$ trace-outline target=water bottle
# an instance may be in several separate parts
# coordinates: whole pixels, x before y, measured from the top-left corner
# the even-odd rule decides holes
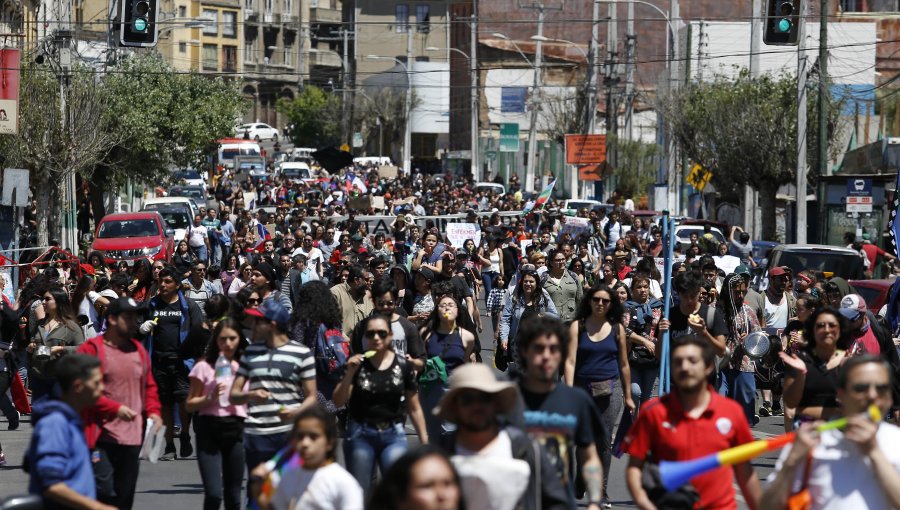
[[[215,364],[215,375],[217,384],[223,383],[226,389],[219,396],[219,405],[224,408],[230,406],[229,395],[232,383],[234,377],[232,365],[231,363],[224,355],[220,354]]]

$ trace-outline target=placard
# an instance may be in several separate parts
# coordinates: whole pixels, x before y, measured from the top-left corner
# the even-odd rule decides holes
[[[563,235],[567,233],[570,235],[570,239],[574,241],[581,235],[590,232],[589,218],[575,217],[566,217],[565,222],[558,235],[557,240],[561,239]]]
[[[481,232],[480,225],[476,223],[448,223],[446,226],[446,234],[447,238],[454,247],[458,248],[462,248],[466,240],[473,239],[477,247],[481,242]]]

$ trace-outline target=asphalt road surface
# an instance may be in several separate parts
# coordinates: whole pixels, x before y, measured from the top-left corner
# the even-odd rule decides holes
[[[203,489],[195,457],[168,462],[151,463],[142,461],[134,509],[142,510],[156,510],[161,508],[178,509],[202,508]],[[23,417],[20,429],[8,432],[5,418],[0,417],[0,441],[9,463],[0,469],[0,498],[10,495],[27,493],[28,475],[22,470],[22,460],[30,438],[32,429],[28,417]],[[613,460],[608,491],[614,508],[634,508],[624,481],[624,473],[627,457]],[[782,417],[762,418],[759,425],[752,430],[757,438],[771,437],[783,432]],[[777,452],[758,457],[753,463],[758,476],[763,479],[773,470]],[[490,348],[493,344],[489,318],[482,318],[486,329],[481,335],[485,361],[492,365]],[[417,442],[412,428],[408,426],[411,443]],[[748,508],[743,502],[738,489],[739,508]]]

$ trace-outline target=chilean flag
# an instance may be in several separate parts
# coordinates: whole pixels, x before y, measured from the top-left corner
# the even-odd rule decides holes
[[[265,241],[272,239],[270,233],[262,223],[257,223],[256,228],[257,232],[257,236],[256,243],[251,249],[251,251],[262,252],[264,251],[264,245]]]

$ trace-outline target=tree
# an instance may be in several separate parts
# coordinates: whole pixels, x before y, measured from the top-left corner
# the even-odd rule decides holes
[[[644,143],[640,141],[633,141],[608,135],[607,142],[616,147],[618,164],[614,171],[617,187],[626,196],[637,197],[647,192],[649,186],[656,182],[658,161],[661,151],[658,145]]]
[[[291,138],[295,145],[302,146],[325,147],[340,144],[342,111],[340,98],[332,94],[327,93],[318,87],[310,85],[305,87],[294,100],[280,99],[276,106],[277,110],[288,117],[291,124]]]
[[[567,91],[557,96],[544,98],[541,107],[546,124],[545,132],[548,137],[561,145],[565,143],[565,134],[587,133],[585,111],[587,100],[586,89],[580,84],[572,91]]]
[[[735,191],[748,184],[759,192],[761,210],[774,211],[778,186],[795,181],[797,121],[796,78],[788,75],[751,77],[745,69],[735,78],[717,77],[709,82],[691,83],[660,99],[658,106],[663,115],[667,130],[674,136],[687,157],[714,172],[714,183],[722,191]],[[807,131],[808,163],[812,169],[817,168],[817,141],[815,128]],[[829,135],[837,130],[840,122],[841,101],[830,99]],[[817,126],[816,104],[817,93],[813,88],[807,96],[808,127]],[[773,239],[775,234],[775,214],[763,214],[762,233],[764,239]],[[841,148],[833,144],[829,148],[829,154],[835,155]],[[809,174],[815,180],[815,172]]]
[[[47,65],[34,64],[31,58],[22,58],[19,114],[19,135],[3,137],[3,148],[8,164],[28,169],[34,197],[37,203],[38,245],[47,246],[50,237],[58,237],[61,231],[63,216],[62,211],[71,211],[73,204],[64,203],[62,192],[64,183],[76,172],[88,175],[106,152],[120,141],[122,134],[99,129],[106,121],[108,94],[98,83],[96,72],[82,66],[75,65],[67,87],[65,117],[60,106],[60,87],[55,72]]]
[[[406,101],[406,90],[386,87],[370,93],[361,90],[357,96],[356,111],[363,135],[367,140],[376,136],[381,132],[388,141],[389,149],[392,141],[400,141],[404,139],[405,125],[407,120]],[[421,106],[421,99],[412,91],[410,110]]]

